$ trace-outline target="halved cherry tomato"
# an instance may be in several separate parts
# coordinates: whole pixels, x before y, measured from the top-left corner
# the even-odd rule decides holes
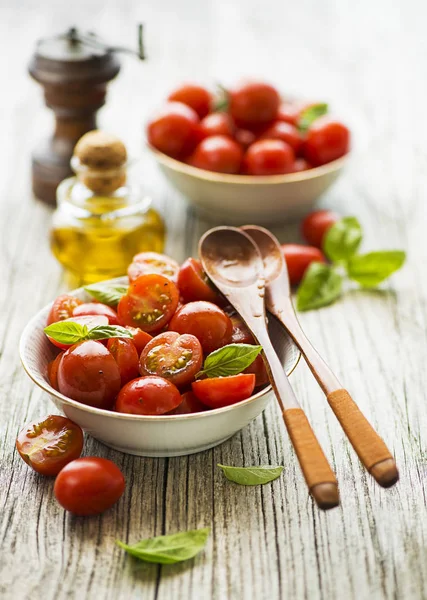
[[[128,275],[130,282],[135,281],[140,275],[147,274],[160,274],[166,277],[176,283],[179,265],[176,261],[166,255],[154,252],[143,252],[134,256],[131,263],[128,268]]]
[[[82,316],[74,316],[63,320],[66,321],[70,321],[85,326],[90,330],[97,327],[105,326],[109,324],[108,318],[103,315],[86,315]],[[50,342],[57,347],[63,350],[66,350],[71,347],[72,344],[67,344],[58,342],[48,335],[47,336]]]
[[[59,391],[58,382],[58,372],[59,364],[63,356],[64,352],[60,352],[55,359],[48,363],[48,378],[51,385],[55,390]]]
[[[193,392],[189,391],[182,394],[182,400],[180,404],[173,410],[168,414],[189,414],[207,411],[207,407],[199,401]]]
[[[227,136],[221,135],[209,137],[200,142],[191,156],[188,161],[190,165],[198,168],[216,172],[234,174],[239,172],[243,156],[243,152],[239,144]]]
[[[281,247],[286,261],[290,283],[293,285],[298,284],[302,279],[305,273],[305,272],[312,262],[326,262],[325,256],[323,254],[319,249],[311,246],[305,246],[297,244],[283,244]]]
[[[103,409],[111,409],[121,386],[121,380],[119,368],[113,356],[101,342],[88,340],[74,345],[66,351],[60,363],[58,371],[58,381],[59,391],[66,396],[84,404]]]
[[[264,385],[269,382],[269,380],[267,372],[262,356],[258,355],[252,364],[243,371],[244,374],[254,374],[256,379],[255,383],[255,387],[258,387]]]
[[[220,135],[232,138],[234,134],[235,126],[231,118],[227,113],[221,112],[215,112],[206,116],[200,123],[199,127],[203,138],[207,137]]]
[[[192,108],[202,120],[210,112],[212,101],[212,96],[210,92],[200,85],[189,83],[188,84],[184,84],[174,90],[168,97],[168,101],[173,102],[180,102]]]
[[[230,343],[232,332],[232,324],[230,318],[217,306],[209,302],[201,301],[187,303],[177,311],[170,322],[169,326],[169,330],[183,334],[187,333],[195,336],[201,344],[204,353],[208,354],[218,348]]]
[[[179,405],[181,401],[181,396],[177,387],[169,381],[161,377],[155,376],[148,376],[135,379],[126,384],[121,390],[117,398],[115,409],[119,412],[141,415],[161,415],[171,411]]]
[[[90,516],[100,514],[115,504],[123,494],[125,487],[125,482],[122,472],[113,462],[104,458],[94,457],[84,457],[71,462],[60,472],[55,481],[54,492],[57,500],[64,509],[78,516]]]
[[[266,139],[257,141],[250,146],[247,151],[244,158],[245,172],[250,175],[267,175],[291,173],[295,158],[294,152],[290,145],[280,140],[270,140]]]
[[[339,219],[338,215],[328,210],[320,210],[311,213],[302,221],[302,233],[309,244],[318,248],[322,249],[323,238],[327,232]]]
[[[134,345],[139,356],[144,348],[153,337],[149,334],[145,332],[141,329],[128,326],[125,327],[132,333],[133,337],[131,341]]]
[[[224,300],[220,294],[214,289],[207,276],[204,272],[201,264],[199,260],[189,257],[181,266],[178,275],[178,287],[182,298],[185,303],[193,301],[202,300],[218,304],[223,304]]]
[[[118,316],[121,323],[128,326],[137,327],[147,332],[160,331],[169,321],[177,309],[179,298],[179,294],[178,289],[174,283],[162,275],[156,274],[147,274],[140,276],[130,284],[128,291],[121,299],[118,305]]]
[[[139,376],[139,357],[136,349],[131,340],[118,338],[110,338],[107,344],[107,348],[113,356],[119,368],[122,386],[126,384],[129,381]]]
[[[278,91],[272,86],[266,83],[253,81],[254,82],[244,82],[229,90],[229,111],[234,120],[240,125],[249,126],[264,124],[274,120],[276,118],[280,102],[280,97]]]
[[[83,302],[79,299],[70,295],[65,294],[60,296],[56,298],[49,313],[47,320],[47,325],[61,321],[66,319],[72,316],[74,309]]]
[[[282,121],[276,121],[261,133],[258,139],[276,139],[284,141],[291,146],[295,154],[299,152],[303,144],[302,138],[297,128],[292,124]]]
[[[168,155],[177,158],[181,158],[189,154],[193,149],[199,140],[198,124],[199,120],[197,113],[187,105],[180,102],[169,102],[160,109],[147,125],[147,135],[149,143],[155,148]]]
[[[95,302],[89,303],[83,303],[76,307],[73,311],[73,317],[78,316],[99,315],[106,316],[110,325],[119,325],[118,317],[116,311],[109,306],[104,304]]]
[[[338,121],[332,121],[328,116],[317,118],[310,127],[307,133],[304,146],[304,156],[313,166],[319,166],[330,162],[343,156],[349,151],[350,141],[350,133],[347,127]]]
[[[256,379],[254,374],[240,374],[235,376],[211,378],[197,381],[192,383],[192,390],[198,399],[207,406],[214,409],[234,404],[250,397],[254,389]]]
[[[70,462],[79,457],[82,451],[84,439],[82,429],[69,419],[58,415],[50,415],[44,419],[32,422],[25,427],[19,432],[16,442],[16,447],[22,459],[36,472],[47,476],[55,476]]]
[[[252,334],[246,325],[243,321],[240,316],[235,314],[230,316],[232,324],[232,335],[230,343],[241,344],[254,344],[256,343]]]
[[[198,339],[193,335],[186,334],[182,335],[172,331],[169,331],[159,335],[152,339],[146,346],[141,354],[140,361],[140,371],[141,375],[156,375],[167,379],[179,387],[184,386],[192,381],[194,377],[201,369],[203,360],[203,355],[202,348]]]

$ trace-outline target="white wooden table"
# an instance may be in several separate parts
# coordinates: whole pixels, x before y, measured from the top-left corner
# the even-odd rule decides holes
[[[151,599],[164,600],[237,599],[422,599],[427,597],[427,518],[426,495],[427,386],[426,169],[426,5],[420,0],[371,2],[219,0],[215,2],[159,0],[155,2],[89,0],[61,3],[51,0],[40,3],[4,1],[0,6],[1,137],[0,158],[0,597],[6,599]],[[405,248],[408,252],[408,266],[379,291],[363,292],[351,289],[337,305],[300,316],[307,332],[395,453],[402,479],[393,490],[381,490],[362,469],[307,368],[301,363],[291,379],[340,481],[342,507],[325,514],[318,511],[309,497],[276,407],[272,405],[255,422],[218,448],[194,456],[169,459],[147,459],[119,454],[87,438],[85,454],[109,457],[125,472],[127,492],[117,506],[99,518],[79,519],[64,513],[54,500],[52,482],[31,472],[13,449],[17,432],[27,421],[55,411],[47,398],[27,378],[19,362],[17,347],[21,330],[32,315],[66,287],[60,269],[50,252],[47,240],[51,210],[31,197],[30,184],[30,151],[51,127],[51,116],[43,106],[41,89],[26,75],[26,65],[37,38],[76,25],[91,28],[118,43],[130,43],[138,20],[146,22],[148,63],[125,59],[120,77],[110,87],[108,106],[101,113],[101,125],[123,137],[134,153],[141,153],[142,122],[171,86],[184,79],[229,82],[243,74],[263,75],[290,93],[329,101],[354,132],[355,148],[351,167],[320,204],[359,217],[365,229],[365,248]],[[213,527],[206,550],[191,562],[165,567],[134,562],[113,544],[115,539],[135,541],[141,538],[203,526]],[[168,251],[179,260],[194,253],[199,235],[215,223],[200,220],[164,181],[146,156],[141,177],[169,222]],[[265,487],[245,488],[228,483],[216,467],[217,462],[236,465],[284,464],[282,478]],[[290,225],[274,229],[283,242],[299,240],[298,226]]]

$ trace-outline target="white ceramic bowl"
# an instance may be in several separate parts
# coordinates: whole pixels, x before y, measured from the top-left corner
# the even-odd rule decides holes
[[[130,415],[91,407],[70,399],[58,392],[50,385],[47,375],[47,365],[54,358],[56,351],[43,332],[51,304],[38,312],[25,327],[20,340],[20,357],[25,370],[31,379],[47,393],[58,409],[96,439],[115,449],[131,454],[152,457],[160,457],[186,455],[205,450],[221,443],[244,427],[262,412],[274,395],[270,385],[250,398],[234,405],[191,415],[148,416]],[[288,374],[296,367],[300,356],[299,352],[277,321],[271,316],[270,332],[273,343]],[[90,296],[80,288],[70,293],[84,300],[88,300]],[[127,283],[127,278],[120,278],[113,281]]]
[[[322,166],[298,173],[269,176],[253,176],[221,174],[196,168],[174,159],[149,146],[152,153],[160,168],[170,183],[190,201],[203,216],[231,224],[241,224],[245,222],[253,222],[259,224],[268,224],[295,220],[310,212],[318,198],[335,182],[347,160],[348,155]]]

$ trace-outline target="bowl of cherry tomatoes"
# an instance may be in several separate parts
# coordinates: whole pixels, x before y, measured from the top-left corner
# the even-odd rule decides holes
[[[167,101],[147,123],[146,134],[149,147],[161,170],[172,185],[188,199],[204,215],[230,223],[254,222],[266,224],[279,221],[292,220],[308,212],[317,200],[338,177],[347,159],[350,147],[350,131],[345,125],[329,116],[327,104],[296,101],[283,101],[278,91],[271,85],[258,81],[248,81],[222,91],[222,96],[218,99],[208,90],[196,84],[181,85],[168,96]]]
[[[128,270],[128,276],[81,288],[60,296],[34,316],[23,331],[20,342],[21,361],[29,377],[49,395],[59,410],[95,438],[109,446],[127,453],[151,457],[185,455],[211,448],[235,434],[263,411],[273,396],[258,346],[242,321],[208,280],[198,260],[189,257],[181,266],[167,256],[154,253],[143,253],[135,256]],[[281,327],[273,318],[269,326],[271,338],[286,372],[290,374],[299,360],[299,352]]]

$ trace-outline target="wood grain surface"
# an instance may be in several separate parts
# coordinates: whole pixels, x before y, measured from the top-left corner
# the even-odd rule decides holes
[[[335,1],[180,0],[137,1],[79,0],[72,2],[2,0],[0,4],[0,69],[2,76],[0,103],[0,593],[1,599],[70,599],[247,600],[427,599],[427,513],[425,489],[427,470],[427,310],[426,245],[427,190],[425,37],[426,5],[421,0]],[[300,316],[305,330],[394,453],[402,474],[399,484],[391,490],[382,490],[362,468],[308,369],[301,362],[291,381],[340,482],[342,506],[324,515],[309,497],[276,405],[272,405],[255,422],[220,447],[194,456],[169,459],[145,459],[117,453],[88,438],[84,453],[108,457],[122,467],[128,483],[124,497],[111,511],[95,519],[74,518],[55,503],[52,481],[35,475],[13,450],[16,434],[27,421],[54,411],[53,406],[25,375],[18,359],[18,336],[29,318],[68,285],[48,248],[50,209],[32,198],[30,187],[30,151],[52,127],[52,118],[43,105],[41,90],[27,75],[26,66],[37,38],[76,24],[99,32],[116,43],[131,43],[139,20],[147,23],[147,63],[124,58],[121,76],[110,85],[108,105],[99,113],[104,128],[122,136],[135,156],[141,154],[144,119],[172,85],[184,79],[229,83],[242,74],[265,76],[293,95],[329,101],[354,132],[353,160],[345,174],[320,204],[360,218],[365,230],[365,249],[403,248],[408,251],[408,265],[379,291],[363,292],[351,287],[339,304]],[[167,250],[179,260],[195,252],[199,235],[215,223],[200,220],[165,182],[145,153],[138,174],[170,226]],[[162,567],[134,561],[113,544],[116,538],[132,543],[144,537],[204,526],[213,527],[206,550],[189,563]],[[267,486],[248,488],[233,485],[216,467],[217,463],[232,465],[284,464],[284,475]],[[297,224],[276,227],[273,232],[283,241],[299,240]]]

